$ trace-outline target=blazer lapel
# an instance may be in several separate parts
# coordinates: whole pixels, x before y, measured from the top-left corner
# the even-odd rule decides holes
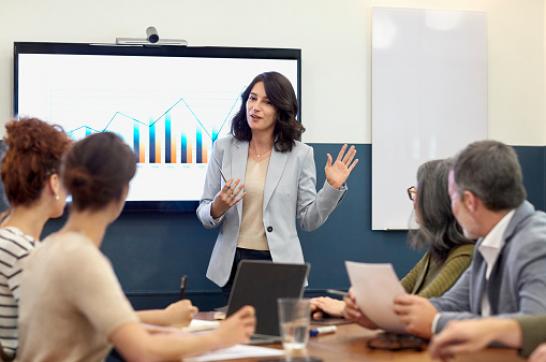
[[[503,269],[499,266],[504,264],[503,258],[504,256],[502,250],[497,259],[492,271],[488,282],[487,293],[489,300],[491,315],[495,315],[498,314],[498,310],[500,290],[502,279],[503,273]]]
[[[264,187],[264,191],[263,210],[265,210],[271,197],[279,182],[284,171],[288,157],[289,152],[277,152],[274,147],[269,161],[266,179]]]
[[[244,185],[245,180],[247,160],[248,160],[248,147],[249,143],[245,142],[235,141],[234,148],[232,153],[231,172],[231,176],[234,180],[239,178]],[[242,216],[242,200],[235,205],[237,210],[240,224]]]
[[[524,201],[516,210],[502,237],[504,241],[502,249],[499,251],[499,255],[492,270],[491,274],[487,283],[487,291],[486,295],[489,300],[491,315],[498,314],[498,304],[500,292],[500,288],[504,269],[499,266],[504,265],[504,251],[513,234],[515,233],[518,226],[523,220],[533,214],[535,208],[529,202]],[[485,271],[482,277],[484,285],[485,283]],[[483,262],[483,269],[487,263]],[[484,293],[482,289],[480,296]],[[480,308],[481,306],[481,297],[480,299]]]
[[[479,262],[475,263],[476,273],[474,273],[474,279],[472,284],[470,287],[472,288],[473,296],[471,302],[471,311],[477,314],[481,314],[482,300],[482,295],[483,297],[486,281],[486,263],[478,250],[477,255],[479,258]],[[478,243],[476,247],[478,247]]]

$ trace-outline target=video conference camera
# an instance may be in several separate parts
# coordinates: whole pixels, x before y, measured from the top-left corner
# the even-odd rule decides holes
[[[133,45],[156,46],[166,45],[177,46],[187,46],[188,44],[187,40],[177,39],[160,39],[157,29],[153,26],[146,27],[146,38],[116,38],[116,44],[121,45]]]
[[[159,36],[157,30],[154,26],[149,26],[146,30],[147,40],[151,43],[157,43],[159,40]]]

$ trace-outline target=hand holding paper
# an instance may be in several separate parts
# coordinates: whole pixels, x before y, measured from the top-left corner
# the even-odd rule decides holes
[[[357,305],[367,317],[378,327],[388,331],[401,333],[405,332],[405,325],[393,311],[393,301],[398,296],[406,294],[395,273],[391,264],[371,264],[346,261],[346,266],[352,286],[351,290],[354,295]]]
[[[432,305],[428,299],[415,295],[403,295],[397,297],[394,302],[394,312],[398,315],[400,319],[406,326],[405,331],[423,338],[430,338],[432,334],[432,323],[437,312],[436,308]]]
[[[357,304],[352,288],[346,298],[345,296],[344,302],[345,306],[343,311],[343,315],[345,319],[352,321],[366,328],[371,329],[377,329],[378,327],[375,323],[371,321],[359,307]]]

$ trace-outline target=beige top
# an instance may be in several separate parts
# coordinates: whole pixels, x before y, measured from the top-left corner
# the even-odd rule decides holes
[[[269,250],[263,222],[263,201],[265,181],[269,162],[269,157],[258,161],[248,158],[245,179],[245,188],[246,194],[243,199],[242,218],[237,246],[241,248],[256,250]]]
[[[108,338],[118,327],[131,322],[138,322],[138,318],[124,294],[109,262],[92,241],[78,233],[67,233],[62,235],[54,234],[46,239],[28,258],[20,289],[19,326],[19,346],[17,360],[38,362],[53,361],[103,361],[110,349]]]

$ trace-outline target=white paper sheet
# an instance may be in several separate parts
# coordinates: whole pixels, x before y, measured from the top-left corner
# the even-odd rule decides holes
[[[406,293],[398,279],[391,264],[377,264],[361,263],[346,261],[346,266],[351,283],[352,289],[359,307],[366,315],[371,320],[384,330],[394,332],[404,332],[404,325],[393,311],[393,301],[395,297]]]
[[[183,362],[202,362],[226,360],[246,358],[269,357],[284,356],[284,350],[248,345],[236,345],[231,347],[211,352],[198,356],[184,359]]]
[[[188,326],[182,329],[185,332],[195,332],[212,330],[218,328],[220,322],[218,321],[205,320],[193,319]]]

